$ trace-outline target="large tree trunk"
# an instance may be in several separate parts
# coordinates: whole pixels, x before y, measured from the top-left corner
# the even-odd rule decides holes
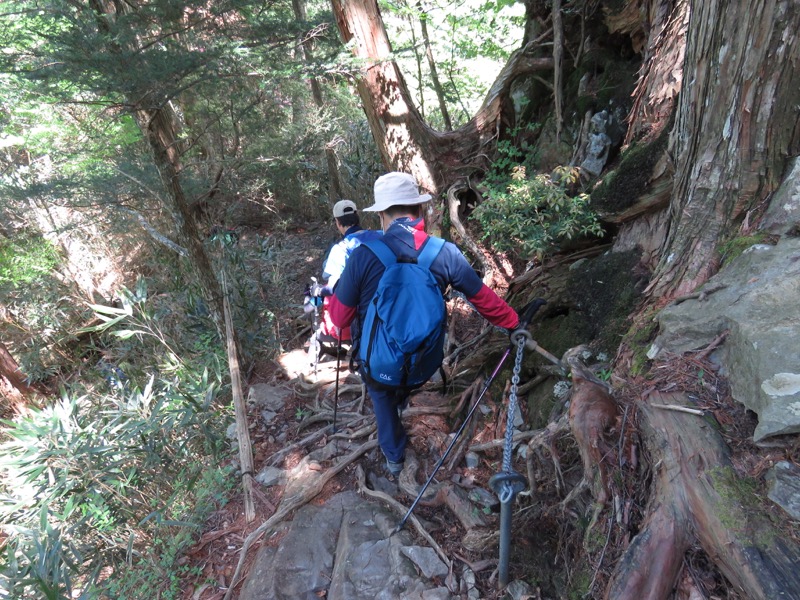
[[[692,2],[687,41],[682,90],[671,142],[676,165],[676,173],[670,208],[670,228],[650,291],[655,296],[678,296],[689,292],[707,280],[719,268],[717,245],[741,224],[755,221],[780,181],[789,157],[797,154],[800,147],[800,113],[797,108],[800,97],[800,46],[797,33],[800,28],[800,6],[793,0],[732,1],[706,0]]]
[[[660,0],[649,2],[642,0],[631,1],[619,12],[607,16],[606,23],[611,33],[623,33],[630,36],[635,49],[641,48],[643,55],[637,86],[633,94],[633,106],[628,115],[629,126],[624,140],[627,144],[666,123],[673,111],[675,102],[681,89],[690,6],[690,0]]]
[[[651,125],[663,121],[678,97],[669,149],[675,168],[665,241],[659,252],[660,259],[648,292],[653,302],[685,294],[706,281],[719,267],[717,247],[729,236],[744,233],[756,223],[783,175],[788,158],[800,151],[800,77],[796,68],[800,63],[800,6],[792,0],[750,2],[711,0],[649,3],[651,32],[631,115],[631,136],[645,135]],[[697,544],[743,597],[756,600],[796,596],[800,581],[796,565],[800,548],[774,530],[757,510],[744,510],[734,483],[726,480],[736,478],[724,440],[702,418],[660,408],[663,404],[684,405],[681,397],[652,393],[640,406],[642,429],[651,464],[657,465],[645,522],[618,564],[604,597],[615,600],[660,600],[672,597],[688,549]],[[682,71],[679,60],[685,49]]]
[[[344,43],[353,43],[353,53],[368,63],[357,82],[358,91],[375,140],[386,168],[400,170],[413,174],[423,188],[438,194],[459,178],[470,175],[473,170],[486,168],[501,126],[513,124],[513,111],[509,103],[509,92],[513,81],[521,75],[552,69],[553,58],[531,58],[525,48],[514,53],[490,89],[480,110],[466,125],[452,132],[437,132],[426,124],[414,105],[402,74],[394,61],[388,60],[392,50],[375,0],[332,0],[333,11]]]

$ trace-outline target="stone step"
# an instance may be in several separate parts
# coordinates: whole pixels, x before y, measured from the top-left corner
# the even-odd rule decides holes
[[[354,491],[346,491],[333,496],[323,506],[305,505],[297,511],[286,533],[277,546],[265,545],[258,553],[241,592],[240,600],[313,600],[322,597],[332,600],[445,600],[457,597],[450,594],[444,583],[449,570],[432,549],[415,545],[409,532],[404,530],[390,537],[398,518],[381,504],[361,497]]]

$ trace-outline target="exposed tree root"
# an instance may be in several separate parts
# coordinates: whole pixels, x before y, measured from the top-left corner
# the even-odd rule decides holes
[[[554,469],[554,483],[557,493],[561,493],[565,487],[558,453],[555,447],[556,438],[569,432],[569,423],[567,414],[563,414],[557,421],[551,421],[546,428],[536,431],[528,443],[528,450],[526,462],[528,479],[530,488],[527,493],[533,493],[536,480],[540,479],[537,475],[534,462],[535,458],[540,455],[540,448],[546,448],[550,454]]]
[[[458,346],[444,358],[443,363],[444,365],[451,366],[462,352],[471,347],[479,343],[491,333],[492,329],[490,328],[484,330],[478,335]],[[456,376],[454,373],[451,378]]]
[[[483,384],[483,377],[478,377],[462,393],[456,406],[450,413],[449,417],[454,420],[463,410],[466,405],[471,405],[474,398],[477,392]]]
[[[343,458],[325,472],[315,477],[310,477],[303,486],[298,486],[298,492],[283,498],[276,512],[245,539],[236,568],[229,587],[224,596],[224,600],[228,600],[239,582],[239,577],[250,546],[264,534],[279,524],[292,512],[309,502],[321,492],[326,483],[361,456],[378,445],[377,440],[369,440],[348,455]]]
[[[447,406],[413,406],[413,405],[403,410],[402,416],[405,420],[406,417],[426,415],[430,414],[433,415],[439,414],[440,415],[449,413],[451,409]]]
[[[426,490],[420,504],[427,506],[436,507],[444,505],[452,512],[466,530],[487,526],[485,521],[479,512],[474,511],[474,506],[461,488],[450,482],[436,483],[432,482]],[[418,495],[421,487],[416,480],[416,475],[419,468],[419,463],[413,451],[408,450],[406,454],[405,466],[398,480],[399,487],[408,496],[414,498]]]
[[[414,452],[407,448],[404,468],[398,480],[398,485],[403,492],[410,497],[415,498],[419,493],[420,486],[417,482],[416,475],[419,469],[419,463]],[[437,495],[443,484],[432,482],[426,490],[422,500],[423,505],[429,502]]]
[[[448,471],[452,471],[455,465],[461,461],[466,451],[473,436],[477,421],[474,417],[466,426],[463,431],[461,437],[456,444],[452,451],[446,466]],[[480,397],[480,385],[472,385],[467,405],[471,409]]]
[[[307,417],[298,425],[298,430],[301,430],[311,425],[322,422],[333,422],[333,411],[329,411],[325,410],[313,415]],[[362,418],[362,415],[355,413],[351,413],[339,412],[337,415],[337,419],[341,421],[348,420],[353,421]]]
[[[597,503],[592,524],[595,522],[600,509],[605,505],[609,498],[608,479],[608,460],[603,460],[613,452],[613,448],[607,440],[608,433],[619,425],[619,407],[609,390],[608,385],[597,378],[578,358],[580,347],[566,353],[563,362],[571,368],[573,386],[570,400],[569,413],[570,428],[577,442],[583,465],[583,481],[588,484]],[[571,492],[565,501],[572,499],[578,492]]]
[[[377,425],[373,416],[364,426],[349,433],[338,433],[332,437],[337,438],[341,438],[350,441],[369,436],[377,430]]]
[[[469,446],[468,450],[472,452],[481,452],[502,447],[505,443],[505,438],[499,438],[490,441]],[[537,436],[542,430],[533,431],[515,432],[512,439],[514,444],[524,441]]]
[[[780,534],[755,506],[756,500],[742,489],[728,456],[727,446],[715,428],[704,418],[670,410],[657,410],[658,406],[690,404],[683,394],[651,392],[639,406],[640,425],[654,466],[654,487],[649,505],[649,513],[639,532],[619,561],[617,569],[605,592],[605,598],[616,600],[659,600],[671,598],[683,566],[686,552],[695,543],[699,543],[709,558],[743,596],[753,600],[771,600],[777,598],[798,598],[800,587],[800,548],[791,540]]]
[[[278,464],[284,457],[298,449],[304,448],[314,443],[325,436],[332,426],[327,426],[318,430],[313,433],[273,454],[269,459],[268,464],[273,466]]]

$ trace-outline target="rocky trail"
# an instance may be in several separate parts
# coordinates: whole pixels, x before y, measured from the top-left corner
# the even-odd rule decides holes
[[[342,366],[337,435],[331,432],[333,380],[337,362],[332,359],[318,365],[318,386],[306,379],[307,355],[302,349],[284,355],[272,381],[250,385],[249,397],[251,432],[258,471],[257,520],[246,525],[240,503],[235,499],[216,514],[217,526],[207,532],[189,556],[196,560],[204,556],[203,571],[219,580],[220,586],[194,586],[190,597],[204,600],[229,597],[251,600],[310,598],[366,599],[371,598],[490,598],[478,582],[489,583],[496,561],[459,547],[460,516],[489,530],[496,529],[496,499],[486,487],[485,467],[471,462],[451,472],[442,471],[441,477],[458,481],[449,492],[437,481],[401,532],[391,535],[418,491],[417,470],[427,471],[438,461],[447,428],[441,414],[452,409],[437,392],[420,392],[403,415],[412,437],[406,469],[398,481],[388,476],[374,437],[375,425],[359,381]],[[448,501],[458,513],[441,498],[449,493],[456,499]],[[521,592],[529,588],[520,583]]]
[[[332,429],[337,361],[327,356],[314,370],[302,344],[308,337],[304,324],[287,312],[282,328],[287,350],[271,363],[258,365],[248,380],[248,416],[256,473],[256,520],[246,523],[240,489],[208,520],[199,539],[182,560],[191,567],[184,579],[184,600],[370,599],[566,599],[576,586],[587,590],[584,598],[601,598],[636,545],[632,543],[646,523],[650,485],[667,454],[653,465],[645,449],[658,445],[657,437],[641,438],[642,426],[668,414],[675,430],[717,431],[729,448],[724,468],[747,481],[761,481],[774,465],[796,462],[799,449],[795,435],[776,444],[754,444],[755,415],[733,400],[728,382],[710,355],[721,340],[708,342],[698,351],[667,355],[654,363],[648,375],[602,383],[576,352],[565,358],[573,371],[571,381],[544,371],[521,383],[521,393],[534,393],[535,385],[571,384],[572,391],[556,402],[544,429],[530,430],[528,404],[523,402],[514,418],[514,468],[531,482],[515,503],[509,586],[499,592],[497,578],[499,503],[487,482],[500,469],[510,371],[506,365],[457,445],[402,531],[391,535],[457,430],[492,364],[461,364],[459,377],[444,396],[436,383],[417,391],[403,416],[411,441],[405,469],[397,480],[388,476],[376,442],[374,416],[358,377],[350,373],[344,359],[340,362],[336,433]],[[687,549],[674,598],[744,599],[697,544]],[[285,292],[297,298],[323,256],[318,234],[304,232],[285,241],[284,253],[295,277]],[[505,342],[480,333],[480,324],[467,315],[459,319],[460,339],[474,339],[482,351]],[[797,523],[784,518],[778,505],[758,503],[787,542],[797,542]],[[669,405],[654,412],[641,404],[649,403]],[[616,361],[623,365],[630,359],[622,354]],[[692,410],[674,408],[688,402]]]

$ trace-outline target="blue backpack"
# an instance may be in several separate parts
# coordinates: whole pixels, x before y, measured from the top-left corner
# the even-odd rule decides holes
[[[429,268],[443,247],[444,239],[429,237],[415,262],[398,262],[394,252],[381,240],[362,241],[381,261],[385,268],[375,294],[368,307],[362,324],[358,355],[363,373],[371,383],[383,389],[413,389],[425,383],[441,366],[446,326],[446,309],[440,288]]]

